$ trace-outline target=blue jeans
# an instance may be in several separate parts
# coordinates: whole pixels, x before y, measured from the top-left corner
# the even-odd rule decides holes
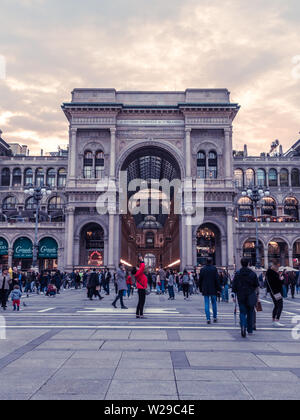
[[[254,310],[254,307],[250,307],[244,304],[239,303],[240,313],[240,321],[241,327],[246,328],[249,334],[253,333]]]
[[[165,292],[165,282],[163,279],[161,282],[161,290],[164,295]]]
[[[213,315],[214,319],[217,319],[217,297],[215,296],[204,296],[205,306],[205,310],[207,321],[210,321],[211,317],[210,312],[210,302],[211,300],[213,311]]]
[[[129,283],[127,286],[127,291],[128,299],[130,297],[131,291],[131,286]]]
[[[287,298],[288,292],[288,287],[285,285],[282,286],[283,292],[283,297],[286,298]]]
[[[175,286],[168,286],[169,296],[171,299],[175,298],[174,287]]]

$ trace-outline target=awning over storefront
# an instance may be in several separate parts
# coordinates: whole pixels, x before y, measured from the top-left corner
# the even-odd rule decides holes
[[[14,244],[13,251],[14,251],[13,258],[18,259],[32,259],[33,257],[33,245],[31,240],[25,237],[20,237],[22,238],[17,239]]]
[[[8,245],[7,241],[4,238],[0,238],[0,256],[7,255],[8,255]]]
[[[39,243],[39,245],[38,258],[43,259],[57,259],[58,255],[58,245],[55,239],[54,239],[50,237],[47,237],[42,239]]]

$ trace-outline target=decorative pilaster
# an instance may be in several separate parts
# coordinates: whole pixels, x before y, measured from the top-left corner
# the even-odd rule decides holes
[[[233,176],[233,169],[232,160],[233,162],[232,153],[232,131],[231,127],[226,127],[225,129],[224,127],[225,141],[225,154],[224,152],[225,160],[225,178],[230,180]]]
[[[233,267],[234,265],[234,256],[233,237],[233,213],[234,213],[232,208],[228,208],[226,209],[227,217],[227,263],[228,267]]]
[[[190,128],[186,128],[185,131],[185,154],[186,172],[186,177],[189,178],[191,177],[191,130]]]
[[[11,248],[9,248],[8,253],[8,268],[12,268],[13,258],[13,249]]]
[[[74,228],[75,212],[75,208],[71,207],[66,209],[66,227],[67,225],[66,234],[66,243],[65,247],[66,251],[66,265],[70,271],[71,269],[72,271],[74,264]]]
[[[111,138],[110,158],[110,178],[114,179],[115,177],[115,171],[116,153],[116,128],[112,127],[114,128],[110,128]]]
[[[293,248],[290,248],[290,246],[288,251],[289,261],[289,267],[293,267]]]
[[[75,128],[70,128],[70,137],[69,156],[69,176],[72,180],[76,178],[76,162],[77,142],[77,129]]]
[[[109,214],[109,230],[108,249],[108,264],[109,268],[114,268],[114,225],[114,220],[115,216],[113,214]]]

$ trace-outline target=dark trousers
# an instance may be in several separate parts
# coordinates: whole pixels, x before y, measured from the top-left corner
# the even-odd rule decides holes
[[[282,313],[283,307],[283,299],[281,299],[277,301],[271,293],[271,297],[272,299],[274,304],[273,315],[273,319],[278,320],[279,322]]]
[[[169,295],[170,299],[174,299],[175,298],[174,287],[175,286],[168,286]]]
[[[138,289],[138,293],[139,299],[136,314],[138,316],[143,316],[144,307],[146,298],[146,293],[145,289]]]
[[[240,312],[240,319],[241,327],[246,328],[247,328],[248,333],[253,333],[253,329],[254,323],[253,319],[254,315],[254,308],[242,303],[239,304]]]
[[[189,296],[189,284],[184,284],[182,285],[184,297],[188,298]]]
[[[113,304],[114,305],[116,304],[119,299],[120,301],[121,307],[124,307],[125,306],[123,301],[124,291],[125,290],[120,290],[118,293],[118,295],[114,301]]]
[[[10,291],[4,290],[0,290],[0,300],[2,308],[6,308],[7,307],[7,303],[9,292]]]

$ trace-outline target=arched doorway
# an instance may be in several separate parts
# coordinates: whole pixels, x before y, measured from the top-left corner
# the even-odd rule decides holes
[[[221,236],[219,228],[216,225],[209,223],[201,225],[197,232],[197,265],[202,265],[206,264],[207,257],[211,257],[213,259],[213,263],[218,266],[221,266]]]
[[[56,240],[50,237],[46,237],[42,239],[41,239],[39,243],[38,253],[39,265],[40,271],[45,270],[56,270],[57,268],[58,250],[58,245]]]
[[[249,261],[251,266],[255,267],[256,265],[256,240],[250,238],[244,243],[243,248],[243,258],[247,258]],[[264,267],[264,247],[263,243],[259,240],[259,249],[260,261],[261,267]]]
[[[104,264],[104,230],[99,224],[95,223],[90,223],[82,228],[80,236],[80,265],[84,267],[102,267]]]
[[[0,238],[0,268],[1,270],[9,268],[8,267],[8,243],[6,239],[1,237]]]
[[[25,237],[20,237],[14,242],[13,249],[13,267],[16,267],[21,270],[27,270],[31,268],[32,267],[33,259],[33,244],[31,240],[29,238]]]
[[[284,240],[276,238],[269,242],[268,249],[268,257],[269,263],[270,263],[275,260],[281,265],[279,266],[288,266],[289,262],[288,245]]]
[[[132,265],[136,265],[137,254],[141,253],[145,257],[150,254],[154,256],[156,266],[161,265],[165,267],[180,259],[179,226],[180,215],[174,210],[175,206],[177,190],[176,185],[181,183],[181,171],[178,162],[170,152],[159,146],[144,146],[133,152],[126,158],[121,168],[122,172],[127,172],[128,189],[127,194],[128,200],[127,213],[122,216],[121,230],[122,234],[121,247],[121,258]]]

